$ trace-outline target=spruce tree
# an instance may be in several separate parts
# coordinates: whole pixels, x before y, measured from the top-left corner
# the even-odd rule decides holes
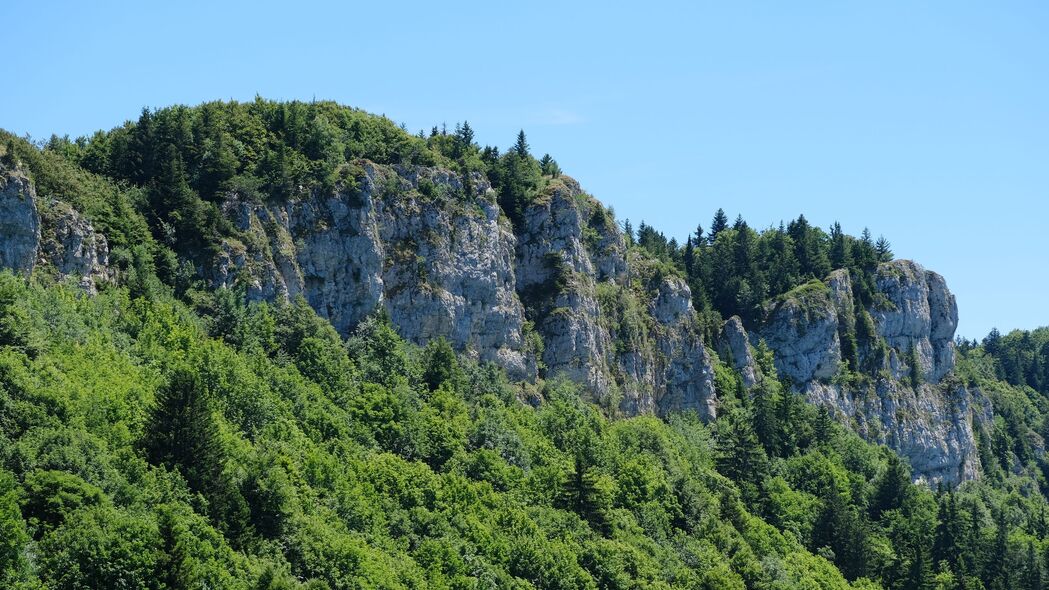
[[[180,365],[173,370],[166,384],[159,389],[148,420],[144,444],[146,457],[150,463],[163,466],[180,473],[192,491],[201,494],[208,502],[208,515],[236,545],[246,532],[248,518],[246,502],[225,475],[226,454],[212,413],[210,397],[198,371],[187,365]]]
[[[893,259],[893,255],[890,242],[883,236],[880,236],[875,244],[875,251],[880,262],[888,262]]]
[[[826,444],[830,443],[834,433],[833,422],[828,409],[826,405],[820,405],[813,425],[813,443],[818,444]]]
[[[523,130],[520,130],[513,148],[513,152],[519,157],[524,158],[529,156],[529,146],[527,142],[526,136]]]
[[[573,511],[589,523],[591,527],[600,533],[606,535],[610,533],[610,526],[609,511],[611,507],[611,491],[604,485],[595,469],[590,465],[590,461],[582,454],[577,454],[574,459],[572,471],[563,485],[560,495],[560,505],[564,508]]]
[[[556,161],[548,154],[544,154],[539,163],[543,176],[557,177],[561,175],[561,171]]]
[[[886,470],[877,481],[874,496],[871,502],[871,513],[874,518],[878,518],[884,512],[898,508],[903,504],[905,495],[911,483],[909,468],[895,452],[889,455]]]
[[[758,487],[767,475],[768,461],[766,454],[752,425],[750,417],[743,410],[734,410],[727,416],[717,422],[718,428],[716,436],[715,460],[718,471],[727,477],[740,483],[744,496],[751,500],[756,499]]]
[[[832,225],[830,234],[831,240],[831,246],[829,255],[831,266],[835,269],[848,268],[852,263],[851,254],[849,244],[839,223],[837,221]]]
[[[713,218],[708,236],[709,243],[713,244],[715,241],[719,233],[728,228],[728,220],[727,216],[722,208],[719,208],[716,212]]]

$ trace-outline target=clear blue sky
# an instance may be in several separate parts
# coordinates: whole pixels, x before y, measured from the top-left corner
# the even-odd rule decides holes
[[[811,2],[631,3],[377,2],[147,2],[6,0],[0,7],[4,31],[4,87],[0,94],[0,127],[19,133],[81,135],[136,117],[141,108],[222,98],[331,99],[387,115],[414,130],[469,119],[480,142],[508,146],[522,126],[537,154],[549,152],[592,193],[615,208],[620,219],[644,220],[680,240],[719,206],[761,228],[802,213],[825,228],[838,219],[847,231],[858,234],[864,226],[891,239],[897,256],[915,259],[946,276],[959,301],[962,335],[981,338],[993,325],[1003,329],[1049,325],[1049,2]]]

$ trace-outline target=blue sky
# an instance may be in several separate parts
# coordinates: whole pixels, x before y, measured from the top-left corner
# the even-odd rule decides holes
[[[507,147],[523,126],[536,153],[550,152],[567,172],[636,226],[642,219],[680,240],[721,206],[733,217],[740,212],[755,227],[771,226],[801,213],[825,228],[837,219],[850,234],[867,227],[892,241],[897,256],[911,258],[945,275],[961,306],[959,334],[980,338],[993,326],[1005,329],[1049,324],[1049,230],[1049,4],[1042,2],[665,2],[627,3],[377,2],[178,2],[72,2],[8,0],[0,4],[0,22],[4,22],[5,84],[0,96],[0,127],[38,137],[85,134],[136,117],[141,108],[222,98],[331,99],[387,115],[414,130],[469,119],[479,141]]]

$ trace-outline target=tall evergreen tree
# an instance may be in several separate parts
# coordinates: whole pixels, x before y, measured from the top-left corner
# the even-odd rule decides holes
[[[907,466],[896,453],[890,453],[888,459],[886,470],[877,480],[875,492],[871,502],[871,515],[876,518],[887,511],[899,508],[904,503],[904,497],[911,483],[910,472]]]
[[[846,237],[839,223],[835,222],[832,226],[830,234],[831,242],[829,256],[832,267],[836,269],[845,268],[849,267],[852,262],[850,247]]]
[[[530,154],[529,149],[529,145],[527,141],[526,136],[523,130],[520,130],[513,148],[514,153],[518,156],[522,158],[528,157]]]
[[[612,502],[611,491],[603,481],[585,456],[578,453],[573,462],[573,468],[562,488],[560,498],[560,506],[575,512],[590,524],[590,526],[602,534],[609,534],[611,529],[610,512]]]
[[[719,208],[716,212],[712,220],[711,227],[708,236],[709,243],[713,244],[715,241],[719,233],[728,228],[728,219],[726,214],[722,208]]]
[[[146,456],[150,463],[165,466],[180,473],[192,491],[199,493],[208,501],[208,515],[236,545],[247,532],[248,510],[243,497],[228,478],[225,471],[227,458],[212,412],[210,396],[201,378],[200,371],[188,365],[179,365],[171,373],[166,384],[158,390],[157,397],[149,417],[144,444]]]
[[[716,451],[715,458],[718,471],[728,477],[741,483],[745,496],[752,500],[756,498],[758,487],[767,475],[768,461],[766,454],[754,430],[750,417],[743,410],[735,410],[723,419],[719,419],[716,437]]]

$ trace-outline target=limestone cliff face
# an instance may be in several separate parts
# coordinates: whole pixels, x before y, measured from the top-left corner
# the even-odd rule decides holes
[[[663,414],[675,410],[694,410],[707,420],[716,416],[716,397],[713,385],[713,362],[700,337],[690,290],[683,280],[635,254],[628,256],[624,238],[607,210],[583,192],[572,178],[562,177],[552,182],[544,195],[524,211],[518,242],[518,291],[545,345],[542,359],[548,375],[562,374],[587,384],[597,398],[614,397],[625,414],[652,413]]]
[[[0,242],[0,266],[11,269],[17,273],[28,275],[33,270],[40,239],[40,219],[35,200],[35,194],[27,177],[19,172],[0,168]]]
[[[909,458],[917,476],[930,481],[955,482],[975,477],[979,468],[973,426],[990,419],[989,405],[980,392],[967,389],[952,377],[957,306],[942,277],[906,260],[879,266],[871,305],[859,306],[848,271],[835,271],[826,280],[808,283],[767,304],[763,321],[748,335],[739,317],[727,320],[715,342],[704,343],[688,285],[673,268],[628,248],[610,212],[566,176],[550,180],[514,225],[503,215],[488,181],[480,174],[467,178],[440,168],[383,166],[361,161],[356,186],[282,201],[256,202],[235,193],[227,195],[221,209],[239,231],[223,242],[219,256],[198,270],[215,286],[244,285],[252,299],[274,301],[301,296],[344,335],[378,308],[384,308],[401,334],[418,345],[444,336],[461,352],[502,366],[513,379],[565,376],[582,384],[591,397],[628,415],[693,410],[707,420],[717,415],[713,357],[707,345],[715,346],[750,388],[762,379],[750,347],[763,339],[774,352],[777,372],[815,403],[826,405],[844,422],[869,439],[889,445]],[[38,198],[27,176],[16,170],[0,169],[0,265],[23,274],[47,273],[77,281],[88,293],[111,278],[106,240],[85,217],[64,202]]]
[[[106,237],[95,230],[91,222],[66,203],[52,199],[40,208],[42,223],[41,241],[38,250],[38,264],[45,268],[50,266],[60,277],[75,277],[83,290],[92,294],[96,292],[97,286],[110,281],[113,277],[109,262],[109,249]]]
[[[535,357],[524,337],[524,309],[516,294],[515,257],[516,239],[507,221],[501,218],[488,183],[478,175],[466,181],[449,171],[431,168],[397,169],[366,164],[358,189],[331,194],[314,194],[305,199],[271,204],[249,203],[231,194],[222,208],[247,238],[243,243],[229,241],[216,267],[208,271],[216,285],[228,285],[238,278],[248,283],[251,298],[271,300],[302,295],[317,312],[345,334],[382,305],[405,338],[421,344],[443,335],[459,349],[478,358],[498,362],[516,379],[535,378]]]
[[[108,262],[109,250],[105,237],[96,231],[90,222],[70,206],[60,201],[38,199],[34,188],[26,175],[19,171],[0,166],[0,268],[8,268],[19,274],[28,275],[34,272],[51,272],[60,279],[72,278],[88,293],[94,293],[97,285],[112,279]]]
[[[752,337],[763,339],[774,352],[777,371],[813,402],[831,408],[840,418],[867,439],[889,445],[908,458],[918,479],[954,483],[977,477],[979,465],[973,428],[990,419],[989,404],[979,391],[971,391],[949,376],[954,364],[953,338],[957,319],[957,306],[942,277],[911,261],[899,260],[881,264],[877,270],[875,300],[869,309],[858,309],[847,271],[834,271],[825,282],[805,284],[768,306],[765,320]]]
[[[717,342],[717,350],[719,355],[734,368],[738,371],[746,388],[754,387],[758,383],[760,374],[752,352],[747,333],[740,318],[736,316],[732,316],[723,323]]]
[[[936,383],[954,367],[954,348],[953,337],[959,319],[955,297],[950,293],[942,276],[924,269],[916,263],[902,260],[880,266],[876,278],[878,291],[886,298],[885,303],[870,311],[880,334],[890,346],[890,368],[896,378],[902,378],[907,369],[906,358],[901,358],[900,354],[909,354],[911,347],[915,349],[919,370],[924,379]]]
[[[478,174],[468,180],[446,170],[422,167],[400,168],[364,163],[358,189],[329,194],[315,193],[301,200],[266,204],[249,202],[233,193],[222,207],[244,238],[227,241],[216,265],[204,271],[216,286],[243,282],[252,298],[270,300],[302,296],[344,335],[382,305],[404,338],[420,344],[443,335],[459,350],[504,367],[513,379],[564,376],[583,384],[594,399],[617,405],[627,414],[666,412],[692,408],[708,419],[716,414],[712,359],[701,340],[689,289],[682,279],[656,269],[636,254],[628,256],[624,239],[609,212],[568,177],[556,178],[524,212],[516,230],[501,213],[488,182]]]

